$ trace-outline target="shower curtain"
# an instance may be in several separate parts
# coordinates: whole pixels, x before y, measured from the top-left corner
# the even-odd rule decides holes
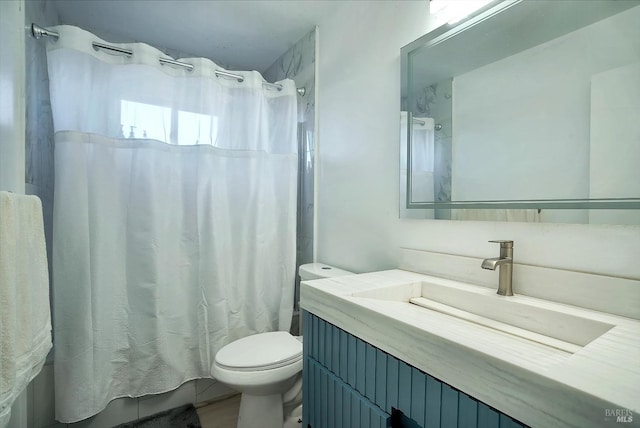
[[[295,84],[290,80],[280,81],[281,91],[264,85],[258,72],[237,72],[245,81],[215,74],[220,68],[207,59],[193,58],[179,60],[194,65],[192,72],[180,66],[159,64],[160,51],[141,43],[115,45],[132,51],[132,56],[92,47],[93,42],[110,44],[77,27],[58,26],[59,40],[48,43],[47,51],[55,134],[55,181],[53,267],[56,419],[63,422],[75,422],[98,413],[115,397],[133,397],[170,391],[189,379],[208,377],[215,353],[226,343],[249,334],[273,330],[288,330],[291,322],[295,269],[296,191],[297,163]]]
[[[434,174],[435,164],[434,119],[425,117],[413,118],[411,129],[412,154],[411,159],[412,202],[435,202],[435,185]],[[400,158],[400,218],[411,218],[434,219],[434,209],[406,209],[407,189],[406,184],[408,175],[407,168],[407,149],[408,115],[406,111],[401,111],[401,132],[400,139],[401,143]]]

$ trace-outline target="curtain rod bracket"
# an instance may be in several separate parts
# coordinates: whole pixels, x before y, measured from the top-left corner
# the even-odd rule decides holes
[[[56,40],[59,38],[59,34],[55,32],[50,31],[33,23],[31,25],[31,33],[34,38],[39,39],[43,37],[51,37]]]

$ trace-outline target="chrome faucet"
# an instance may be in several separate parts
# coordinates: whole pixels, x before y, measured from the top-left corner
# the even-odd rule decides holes
[[[489,242],[500,244],[500,256],[497,258],[484,259],[481,266],[483,269],[492,270],[499,268],[499,284],[497,294],[507,296],[513,296],[512,285],[513,252],[513,241],[509,240],[494,240]]]

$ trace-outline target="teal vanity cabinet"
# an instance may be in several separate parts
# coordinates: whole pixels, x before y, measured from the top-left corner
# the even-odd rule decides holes
[[[522,428],[524,425],[452,387],[405,363],[305,310],[303,322],[304,354],[303,428],[376,428],[395,427],[418,428]]]

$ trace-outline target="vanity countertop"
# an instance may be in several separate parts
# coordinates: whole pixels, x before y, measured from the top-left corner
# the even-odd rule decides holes
[[[640,321],[634,319],[519,295],[504,298],[613,325],[611,329],[575,352],[567,352],[411,304],[399,297],[395,300],[357,297],[364,292],[425,281],[436,284],[453,285],[456,281],[400,270],[384,271],[302,282],[301,303],[302,308],[421,370],[532,427],[590,427],[617,426],[616,415],[628,417],[622,426],[640,426]]]

